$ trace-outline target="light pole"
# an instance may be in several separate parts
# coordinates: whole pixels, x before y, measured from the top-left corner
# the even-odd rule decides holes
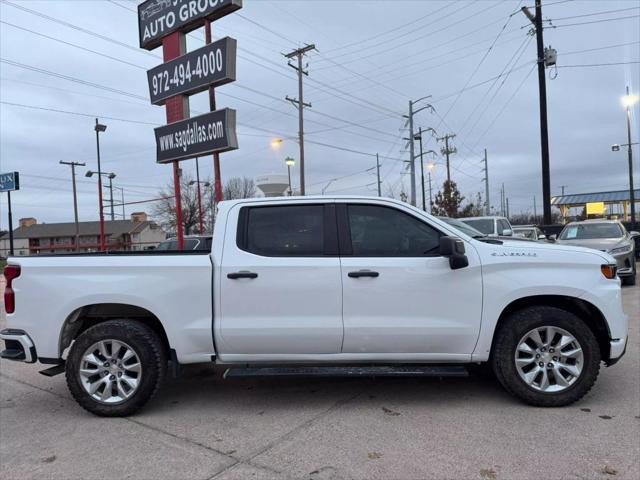
[[[416,206],[416,196],[415,173],[415,158],[414,139],[415,141],[414,132],[414,116],[421,111],[428,108],[432,113],[436,112],[434,108],[430,103],[418,109],[414,109],[415,105],[431,97],[431,95],[429,95],[414,101],[409,101],[409,115],[403,115],[403,117],[408,119],[404,126],[409,126],[410,134],[409,138],[403,138],[408,141],[407,147],[410,147],[409,154],[410,152],[411,192],[411,197],[410,201],[413,206]]]
[[[285,160],[285,164],[287,165],[288,175],[288,180],[289,188],[288,192],[289,196],[292,196],[293,194],[291,179],[291,168],[295,165],[295,161],[292,157],[287,157]]]
[[[431,176],[431,172],[434,167],[434,163],[430,163],[427,165],[428,171],[429,192],[429,204],[430,208],[429,209],[429,213],[432,214],[432,208],[433,204],[432,197],[432,187]]]
[[[85,175],[86,177],[91,178],[93,175],[95,173],[99,175],[99,177],[103,176],[109,178],[110,202],[110,213],[111,221],[115,221],[114,207],[113,190],[113,186],[112,181],[116,176],[116,174],[111,172],[95,172],[89,170]]]
[[[77,200],[76,183],[76,179],[75,166],[86,166],[86,163],[60,161],[59,163],[63,165],[67,165],[71,166],[72,174],[73,196],[74,211],[75,233],[75,251],[78,251],[79,247],[79,230],[78,213]]]
[[[100,156],[100,152],[99,133],[105,133],[107,126],[99,123],[97,117],[95,120],[95,125],[94,129],[96,133],[97,158],[98,172],[98,186],[99,208],[100,232],[99,244],[101,252],[105,251],[104,222],[103,202],[102,193],[101,167]]]
[[[199,176],[197,173],[197,180],[191,180],[189,183],[190,186],[197,185],[198,204],[199,218],[199,229],[200,235],[204,235],[203,217],[202,206],[201,193],[200,184],[202,184],[208,188],[211,184],[208,182],[202,182],[199,180]]]
[[[419,140],[419,153],[420,159],[421,181],[421,191],[422,205],[423,211],[426,211],[425,189],[424,168],[423,157],[425,153],[432,153],[437,156],[437,153],[432,150],[429,150],[425,152],[423,150],[422,138],[423,132],[422,127],[420,127],[419,132],[413,138]],[[430,128],[425,131],[432,131],[435,135],[435,130],[432,128]]]
[[[629,88],[627,85],[626,90],[626,95],[622,98],[622,102],[626,109],[627,133],[627,144],[620,145],[616,144],[612,146],[612,151],[619,151],[621,146],[627,146],[628,154],[629,184],[630,215],[631,229],[635,229],[635,198],[633,172],[632,146],[638,143],[632,143],[631,130],[631,108],[638,100],[638,96],[629,93]]]

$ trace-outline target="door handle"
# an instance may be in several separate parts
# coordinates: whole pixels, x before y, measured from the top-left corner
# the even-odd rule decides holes
[[[349,272],[348,275],[350,278],[354,278],[369,277],[374,278],[379,277],[379,273],[374,271],[368,270],[361,270],[359,271]]]
[[[243,271],[239,271],[241,272],[236,272],[227,274],[227,278],[232,279],[244,279],[242,278],[254,279],[258,277],[258,274],[253,272]]]

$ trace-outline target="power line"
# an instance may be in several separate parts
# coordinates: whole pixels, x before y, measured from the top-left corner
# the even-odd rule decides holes
[[[625,16],[606,19],[597,20],[585,22],[574,23],[557,25],[553,25],[552,28],[559,28],[575,26],[594,24],[608,22],[612,21],[627,20],[636,18],[640,17],[640,15],[635,15],[631,16]]]
[[[640,61],[627,61],[623,62],[602,63],[596,64],[587,64],[565,65],[560,65],[556,68],[573,68],[596,67],[614,66],[618,65],[639,64]]]
[[[553,18],[553,21],[558,21],[570,19],[588,17],[620,12],[624,11],[635,10],[640,9],[640,7],[631,7],[627,8],[603,11],[585,14],[570,16],[565,17]]]

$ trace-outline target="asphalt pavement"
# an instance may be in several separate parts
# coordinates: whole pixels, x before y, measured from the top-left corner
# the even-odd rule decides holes
[[[49,379],[37,373],[42,366],[0,361],[0,476],[3,480],[36,478],[67,479],[133,478],[138,479],[274,479],[287,478],[321,480],[352,479],[634,479],[640,479],[640,286],[623,288],[625,310],[630,316],[630,340],[626,355],[615,367],[603,368],[594,389],[579,403],[560,409],[533,408],[522,404],[502,390],[494,380],[479,376],[464,378],[437,378],[319,379],[297,378],[221,379],[221,372],[207,366],[190,367],[180,379],[168,380],[158,395],[137,415],[122,419],[101,419],[86,412],[69,397],[63,374]]]

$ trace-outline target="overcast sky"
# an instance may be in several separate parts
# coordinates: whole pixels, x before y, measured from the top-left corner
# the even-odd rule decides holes
[[[375,153],[381,154],[383,193],[409,191],[402,127],[409,100],[430,95],[436,114],[425,110],[416,116],[416,127],[433,127],[439,134],[454,133],[458,153],[452,157],[452,176],[467,199],[484,190],[481,159],[485,147],[488,151],[492,205],[499,205],[499,189],[504,181],[512,212],[532,211],[535,195],[541,212],[541,198],[538,87],[535,65],[535,38],[529,35],[529,23],[518,7],[534,1],[411,1],[245,0],[243,9],[212,24],[215,37],[232,36],[239,42],[237,82],[216,89],[218,106],[236,108],[240,149],[220,156],[223,180],[235,175],[253,177],[269,172],[286,173],[285,156],[298,157],[296,110],[284,100],[285,95],[297,96],[297,79],[282,54],[306,43],[315,43],[319,51],[308,55],[309,78],[305,79],[305,99],[314,106],[305,112],[307,193],[318,193],[331,181],[326,193],[375,194]],[[21,171],[21,190],[13,195],[14,220],[32,215],[40,222],[73,221],[70,169],[57,163],[61,160],[87,162],[87,168],[96,169],[94,115],[109,127],[101,137],[102,169],[117,173],[114,185],[123,187],[127,202],[150,199],[171,179],[171,166],[156,165],[153,126],[165,123],[164,108],[149,104],[145,71],[160,63],[161,48],[150,52],[138,48],[136,1],[38,1],[6,0],[0,6],[0,172]],[[625,152],[610,152],[612,143],[626,143],[625,115],[620,99],[627,84],[637,93],[640,88],[640,1],[548,1],[544,7],[545,43],[558,50],[558,69],[547,70],[552,192],[578,193],[629,188]],[[97,220],[97,184],[80,169],[78,187],[80,220]],[[191,114],[207,110],[206,93],[191,97]],[[434,189],[442,184],[446,173],[440,157],[433,171]],[[203,30],[195,30],[188,38],[189,50],[203,46]],[[0,228],[7,228],[5,194],[0,197]],[[212,176],[212,159],[201,158],[201,176]],[[632,115],[634,141],[638,141],[638,103]],[[278,152],[269,147],[270,138],[285,139]],[[636,184],[640,184],[640,155],[636,147]],[[186,174],[194,171],[194,160],[181,163]],[[149,210],[149,203],[128,207],[126,211]],[[440,150],[433,139],[423,149]],[[296,187],[298,169],[293,172]]]

